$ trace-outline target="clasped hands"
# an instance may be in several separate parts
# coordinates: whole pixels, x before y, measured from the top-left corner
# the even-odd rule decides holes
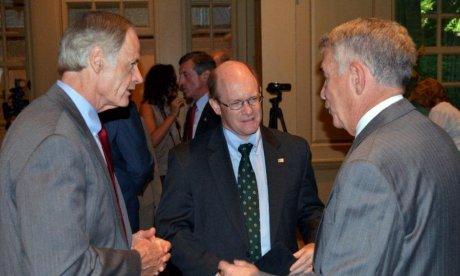
[[[136,233],[132,235],[132,249],[138,251],[140,255],[141,259],[142,275],[157,275],[164,270],[166,266],[166,262],[170,259],[171,256],[169,252],[171,245],[168,241],[155,237],[155,228],[151,228],[148,230],[141,230]]]
[[[220,261],[218,267],[219,271],[218,275],[225,276],[250,276],[267,275],[259,271],[256,266],[245,261],[239,260],[235,260],[233,264],[225,261]],[[290,275],[303,275],[312,272],[314,245],[313,243],[310,243],[301,248],[301,249],[293,254],[296,259],[294,263],[290,268]]]

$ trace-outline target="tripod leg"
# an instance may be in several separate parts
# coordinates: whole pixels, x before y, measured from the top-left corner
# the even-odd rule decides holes
[[[269,128],[275,129],[279,128],[277,126],[277,114],[276,110],[272,107],[270,110],[269,123]]]
[[[278,112],[278,116],[280,120],[282,127],[283,131],[286,132],[287,132],[286,124],[285,123],[283,113],[281,109],[279,109]]]

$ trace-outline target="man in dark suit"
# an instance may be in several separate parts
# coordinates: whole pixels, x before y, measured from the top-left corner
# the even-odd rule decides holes
[[[210,103],[215,112],[223,118],[221,126],[174,149],[170,156],[169,171],[166,177],[166,183],[156,216],[158,235],[172,242],[172,262],[186,275],[214,275],[218,270],[218,264],[222,261],[233,262],[234,258],[255,262],[263,270],[276,274],[299,273],[311,270],[316,229],[324,207],[319,199],[311,162],[311,154],[308,144],[304,139],[261,126],[262,114],[260,89],[255,77],[245,64],[234,61],[227,61],[218,67],[212,75],[210,82]],[[296,235],[297,228],[306,244],[304,248],[298,250]]]
[[[188,141],[199,135],[217,127],[220,123],[220,116],[217,115],[211,107],[208,101],[209,97],[208,80],[211,73],[216,67],[215,63],[211,56],[204,52],[196,51],[185,54],[179,61],[180,68],[179,71],[179,87],[187,99],[192,100],[192,103],[187,113],[184,126],[183,141]]]
[[[146,137],[140,117],[135,103],[131,101],[128,106],[108,110],[99,114],[102,123],[106,128],[108,132],[116,178],[120,186],[126,207],[131,229],[134,232],[139,231],[139,205],[138,194],[140,194],[145,184],[149,182],[153,176],[153,160],[147,145]]]
[[[402,97],[405,81],[409,79],[416,57],[416,48],[405,28],[392,21],[377,19],[356,19],[334,28],[320,43],[323,54],[322,69],[326,78],[320,95],[333,119],[334,126],[347,130],[355,139],[339,171],[318,233],[314,264],[315,273],[327,275],[460,275],[460,154],[447,133],[423,116],[406,100]]]
[[[59,67],[62,77],[47,93],[34,101],[18,116],[6,135],[0,154],[0,275],[138,275],[142,272],[148,274],[157,273],[163,269],[169,257],[169,243],[154,236],[154,228],[132,235],[120,189],[114,175],[108,147],[107,133],[99,121],[98,113],[115,107],[128,105],[130,92],[143,79],[137,66],[140,54],[140,44],[133,25],[121,16],[103,12],[90,12],[82,17],[66,30],[61,41],[59,56]]]

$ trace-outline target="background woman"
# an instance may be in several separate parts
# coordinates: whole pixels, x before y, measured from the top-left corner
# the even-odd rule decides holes
[[[140,113],[151,141],[154,151],[155,158],[158,168],[158,173],[163,184],[167,171],[168,153],[171,148],[180,143],[181,139],[180,134],[180,124],[176,121],[181,109],[185,104],[183,97],[177,97],[177,80],[173,65],[156,64],[150,69],[145,78],[143,100],[140,109]]]

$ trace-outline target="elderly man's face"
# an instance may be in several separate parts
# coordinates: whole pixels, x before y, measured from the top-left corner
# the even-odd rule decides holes
[[[99,84],[99,88],[98,90],[100,94],[102,110],[122,106],[127,106],[129,102],[129,97],[136,84],[142,83],[143,79],[138,68],[138,62],[140,54],[140,44],[136,32],[132,29],[128,29],[125,40],[119,52],[115,65],[110,64],[106,59]]]
[[[321,92],[321,97],[325,102],[325,107],[327,108],[333,119],[333,125],[337,128],[343,128],[353,135],[355,125],[349,125],[353,123],[349,118],[350,115],[353,111],[353,103],[352,92],[350,88],[349,78],[349,74],[348,70],[345,70],[342,75],[339,75],[339,64],[334,60],[332,49],[325,49],[321,66],[325,79]]]
[[[255,78],[247,67],[241,63],[229,61],[219,66],[216,70],[218,77],[217,87],[218,101],[211,99],[210,102],[215,112],[221,116],[223,126],[233,132],[241,138],[245,140],[257,131],[260,125],[262,118],[262,114],[261,103],[257,101],[251,105],[245,100],[260,97],[258,84]],[[237,110],[233,110],[226,106],[238,101],[245,101],[241,109]]]

